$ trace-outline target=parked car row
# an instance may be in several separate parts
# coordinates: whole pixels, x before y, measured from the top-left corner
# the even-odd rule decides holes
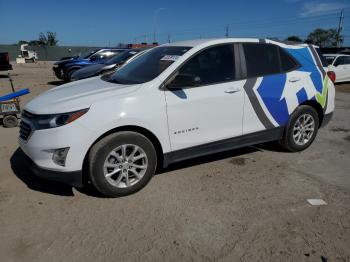
[[[113,56],[126,50],[127,49],[115,48],[117,49],[96,49],[91,52],[85,53],[78,57],[71,59],[61,60],[55,63],[54,62],[53,70],[56,77],[67,82],[71,81],[71,77],[74,72],[84,67],[101,62],[101,63],[107,60]]]
[[[109,59],[105,61],[99,61],[99,63],[90,65],[82,68],[73,72],[70,79],[72,81],[74,81],[91,77],[103,74],[110,72],[112,72],[121,66],[128,63],[140,55],[144,53],[148,49],[129,49],[131,50],[126,50],[119,53],[113,56]]]
[[[174,162],[240,147],[271,141],[278,141],[285,150],[294,152],[306,149],[314,140],[319,129],[330,121],[334,110],[335,74],[328,69],[318,47],[304,44],[289,44],[265,39],[225,38],[208,40],[204,39],[165,44],[154,48],[137,57],[112,73],[63,85],[48,91],[30,101],[23,112],[19,138],[20,146],[27,156],[26,164],[39,176],[79,187],[83,187],[85,181],[90,181],[98,191],[109,197],[124,196],[138,191],[148,183],[158,168],[163,168]],[[68,62],[57,72],[62,79],[70,72],[68,63],[76,64],[88,59],[92,56]],[[102,64],[96,71],[109,65]]]

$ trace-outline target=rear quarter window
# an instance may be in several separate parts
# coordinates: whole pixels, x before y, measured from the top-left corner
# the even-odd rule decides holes
[[[323,67],[327,67],[328,65],[328,63],[326,59],[323,55],[320,49],[321,48],[315,48],[316,51],[321,61]]]
[[[281,72],[286,72],[291,71],[297,68],[299,65],[294,58],[291,57],[286,51],[281,48],[279,48],[280,54],[281,68]]]

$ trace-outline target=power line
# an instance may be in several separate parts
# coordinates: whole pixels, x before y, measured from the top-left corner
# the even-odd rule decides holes
[[[200,34],[202,38],[204,34],[211,34],[220,32],[225,27],[225,36],[228,37],[229,33],[229,29],[230,25],[236,25],[235,28],[239,28],[240,35],[243,32],[255,31],[253,29],[266,28],[268,29],[263,32],[265,35],[272,34],[277,31],[273,29],[283,30],[285,33],[285,27],[294,24],[294,25],[302,23],[304,29],[306,25],[312,26],[316,21],[319,25],[320,21],[334,20],[340,17],[334,13],[326,14],[308,17],[292,17],[280,19],[273,19],[258,21],[245,21],[235,22],[229,23],[225,25],[208,26],[214,29],[212,30],[208,30],[207,31],[208,27],[204,27],[180,30],[171,32],[171,35],[177,38],[182,35],[187,35],[191,34],[196,35]],[[147,38],[148,36],[151,40],[152,34],[146,34],[138,36],[132,38],[134,39]],[[170,32],[159,33],[157,37],[163,37],[163,39],[167,39]],[[350,8],[346,8],[341,11],[350,10]],[[300,31],[299,33],[295,33],[296,35],[300,35]],[[201,28],[206,30],[204,31],[199,29]],[[234,35],[237,36],[237,33]]]

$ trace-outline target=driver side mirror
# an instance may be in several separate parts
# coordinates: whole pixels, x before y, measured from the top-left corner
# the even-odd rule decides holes
[[[171,82],[167,84],[167,88],[172,89],[174,89],[186,87],[195,87],[200,85],[200,81],[201,81],[199,76],[197,76],[189,74],[178,74]]]

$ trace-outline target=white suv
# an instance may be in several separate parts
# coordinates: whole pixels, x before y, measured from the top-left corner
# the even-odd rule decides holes
[[[326,59],[329,66],[329,69],[335,72],[336,76],[336,83],[350,81],[350,55],[338,54],[325,54],[324,56]]]
[[[83,80],[56,87],[40,95],[27,104],[22,117],[19,142],[34,173],[40,176],[79,187],[83,185],[83,181],[88,180],[104,195],[113,197],[126,195],[138,191],[148,183],[158,167],[165,167],[171,163],[207,154],[268,141],[279,140],[282,146],[290,151],[299,151],[308,147],[315,138],[318,128],[330,120],[334,107],[334,73],[326,71],[317,47],[303,44],[292,45],[263,39],[224,39],[186,41],[162,45],[151,50],[123,67],[112,75]]]

